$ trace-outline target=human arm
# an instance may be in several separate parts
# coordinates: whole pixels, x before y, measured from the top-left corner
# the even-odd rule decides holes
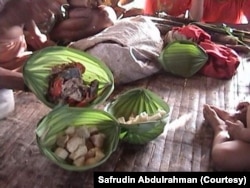
[[[54,41],[59,41],[70,42],[82,39],[93,35],[98,33],[104,29],[114,24],[114,23],[116,19],[116,15],[114,11],[111,7],[106,6],[102,6],[102,5],[96,8],[91,8],[82,6],[78,6],[78,4],[69,4],[68,14],[68,18],[62,20],[57,23],[49,34],[49,37]]]
[[[191,5],[189,11],[189,17],[191,20],[200,21],[202,20],[204,8],[204,0],[192,0]]]
[[[38,50],[49,46],[53,46],[56,45],[55,43],[48,38],[45,34],[41,33],[41,32],[38,27],[34,21],[35,20],[32,20],[25,24],[25,37],[28,47],[31,48],[32,52],[34,50]]]
[[[26,90],[26,86],[25,86],[22,73],[13,71],[6,69],[0,67],[0,88],[4,88],[18,90]]]
[[[33,19],[36,22],[40,22],[44,21],[45,18],[51,16],[52,12],[58,12],[59,10],[59,5],[57,2],[48,0],[38,0],[34,1],[26,0],[9,0],[5,5],[3,9],[0,13],[0,30],[7,29],[13,26],[17,25],[21,25]]]

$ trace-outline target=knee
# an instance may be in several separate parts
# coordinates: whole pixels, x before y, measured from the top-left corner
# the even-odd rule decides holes
[[[211,153],[212,161],[213,165],[216,170],[225,170],[229,168],[227,167],[231,165],[227,162],[228,160],[227,159],[229,156],[229,151],[225,148],[218,146],[219,147],[214,147],[212,150],[212,155]]]

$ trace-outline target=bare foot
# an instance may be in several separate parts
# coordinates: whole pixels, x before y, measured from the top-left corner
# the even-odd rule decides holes
[[[223,109],[219,108],[215,106],[210,105],[211,109],[213,109],[219,117],[220,118],[225,121],[227,120],[232,121],[233,121],[233,122],[237,120],[234,115],[234,114],[231,113]]]
[[[214,132],[218,133],[218,132],[222,131],[226,131],[227,127],[227,126],[223,120],[218,116],[216,112],[213,108],[206,104],[205,104],[203,108],[203,114],[205,119],[212,128],[213,128]]]

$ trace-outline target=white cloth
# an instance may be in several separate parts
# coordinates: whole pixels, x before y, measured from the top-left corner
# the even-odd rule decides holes
[[[13,90],[9,89],[0,89],[0,119],[2,119],[9,115],[10,113],[14,111],[15,106],[14,95]]]
[[[69,46],[80,50],[85,51],[98,58],[102,60],[111,70],[114,76],[115,83],[120,84],[128,83],[139,79],[144,78],[153,74],[159,72],[160,68],[156,60],[160,53],[163,45],[163,41],[161,37],[160,32],[153,22],[145,17],[141,16],[125,18],[116,22],[113,26],[109,27],[103,31],[94,36],[71,43]]]

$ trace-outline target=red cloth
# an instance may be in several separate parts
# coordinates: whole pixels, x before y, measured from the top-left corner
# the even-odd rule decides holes
[[[240,23],[244,20],[244,16],[250,18],[250,0],[204,0],[204,11],[202,21],[207,22],[211,22],[232,23]],[[191,0],[145,0],[144,9],[145,14],[155,14],[155,12],[163,11],[172,16],[178,16],[184,14],[185,14],[186,11],[190,9],[191,4]]]
[[[217,44],[211,41],[211,36],[199,27],[192,25],[188,25],[186,26],[175,28],[172,29],[176,31],[177,31],[182,35],[186,35],[187,39],[191,39],[202,47],[208,55],[209,56],[208,61],[200,70],[199,73],[200,73],[206,76],[222,79],[228,79],[232,77],[236,72],[240,62],[239,60],[239,56],[237,54],[234,50],[223,45]]]
[[[250,1],[248,0],[225,0],[221,1],[209,0],[205,0],[204,2],[204,6],[203,21],[206,22],[212,22],[231,23],[242,23],[244,20],[244,15],[249,18],[250,14]]]
[[[199,73],[203,74],[203,75],[215,78],[222,79],[229,79],[233,76],[234,76],[236,72],[240,62],[239,57],[236,52],[232,49],[225,46],[224,45],[216,44],[210,41],[204,41],[199,44],[206,52],[208,54],[209,58],[207,63],[200,69]]]
[[[144,13],[147,14],[154,15],[156,11],[157,12],[161,11],[166,13],[172,16],[179,16],[183,14],[185,14],[186,11],[189,10],[191,4],[191,0],[145,0],[144,9]]]
[[[193,42],[200,43],[201,41],[210,40],[211,40],[211,36],[203,30],[197,26],[193,25],[189,25],[185,27],[175,27],[171,30],[175,32],[177,31],[178,33],[183,35],[186,36],[187,39],[192,39]]]

